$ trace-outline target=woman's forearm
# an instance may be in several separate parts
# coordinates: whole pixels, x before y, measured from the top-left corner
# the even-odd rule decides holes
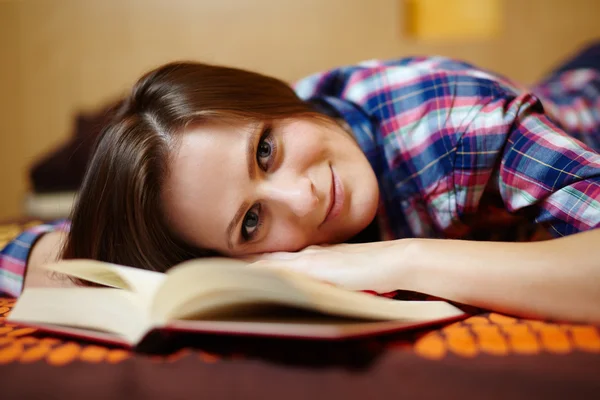
[[[600,229],[542,242],[520,243],[478,242],[454,240],[414,239],[403,250],[408,269],[398,275],[398,285],[403,288],[422,292],[460,302],[520,315],[594,322],[600,322]],[[389,256],[393,257],[393,247],[387,249]]]

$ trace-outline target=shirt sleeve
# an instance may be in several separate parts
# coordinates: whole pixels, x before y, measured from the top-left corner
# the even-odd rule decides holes
[[[506,210],[510,213],[520,213],[543,227],[554,236],[563,236],[600,227],[600,156],[589,147],[565,133],[546,116],[539,100],[532,94],[525,92],[518,94],[507,90],[498,85],[496,90],[490,90],[491,97],[483,100],[481,107],[472,119],[467,119],[459,131],[455,155],[453,180],[456,197],[456,211],[459,217],[475,212],[484,190],[498,191]]]
[[[0,252],[0,294],[16,297],[20,295],[23,286],[27,263],[31,249],[40,237],[46,233],[58,230],[64,230],[68,229],[68,222],[64,220],[61,220],[46,224],[42,224],[29,228],[22,232],[15,238],[8,242]]]

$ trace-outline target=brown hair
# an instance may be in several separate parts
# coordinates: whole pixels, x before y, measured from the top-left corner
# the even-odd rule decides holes
[[[71,218],[71,229],[62,254],[63,258],[86,258],[147,269],[162,271],[187,259],[210,255],[211,251],[194,247],[186,243],[170,230],[162,211],[161,198],[162,185],[169,171],[168,164],[169,156],[177,144],[177,136],[188,124],[227,119],[262,121],[298,116],[323,116],[298,97],[289,85],[278,79],[239,69],[188,62],[181,62],[164,65],[144,75],[134,86],[130,94],[116,112],[112,122],[106,126],[98,139],[93,155],[89,163]]]

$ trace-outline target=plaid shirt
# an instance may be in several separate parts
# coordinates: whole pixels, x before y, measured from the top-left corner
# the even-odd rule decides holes
[[[385,61],[371,61],[310,76],[297,83],[296,90],[301,97],[332,109],[349,124],[378,177],[381,197],[378,216],[383,240],[412,237],[512,240],[530,240],[540,233],[555,236],[564,236],[600,226],[600,155],[574,137],[586,140],[598,150],[600,134],[600,73],[590,69],[568,71],[552,77],[534,90],[542,95],[552,117],[545,115],[539,97],[505,79],[467,64],[440,57],[424,57]],[[557,124],[569,129],[568,135]],[[585,94],[589,102],[581,101]]]
[[[505,79],[467,64],[440,57],[410,58],[386,62],[371,61],[310,76],[295,85],[298,96],[327,108],[347,122],[378,176],[381,195],[378,218],[383,240],[408,237],[459,238],[507,240],[530,240],[541,232],[560,237],[600,226],[600,157],[593,149],[600,150],[600,72],[590,69],[575,69],[555,74],[533,90],[539,97]],[[43,225],[24,232],[0,252],[0,291],[16,296],[20,293],[26,261],[32,244],[42,233],[55,229],[53,225]],[[544,114],[539,98],[543,99],[548,115]]]

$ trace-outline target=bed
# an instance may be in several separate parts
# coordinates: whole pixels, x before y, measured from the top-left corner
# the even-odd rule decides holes
[[[600,326],[520,319],[491,312],[480,312],[462,321],[421,331],[358,340],[323,342],[251,338],[237,338],[208,335],[184,337],[157,353],[146,354],[53,336],[35,329],[7,323],[5,319],[15,302],[13,298],[0,297],[0,392],[3,399],[22,398],[199,399],[284,399],[338,398],[353,399],[401,397],[406,398],[596,398],[600,392]],[[23,228],[22,223],[2,227],[0,242],[8,240]]]

